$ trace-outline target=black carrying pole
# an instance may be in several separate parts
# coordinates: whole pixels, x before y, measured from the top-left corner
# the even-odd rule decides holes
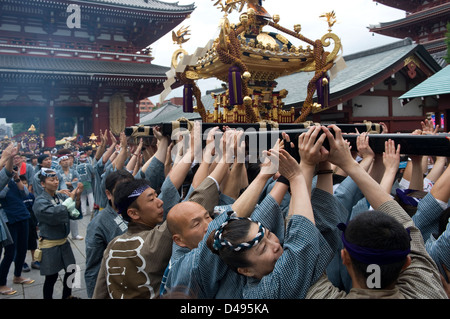
[[[401,154],[412,155],[417,155],[440,156],[450,157],[450,134],[424,135],[398,134],[369,134],[369,145],[375,154],[382,154],[385,150],[385,142],[389,140],[393,140],[396,146],[399,144],[401,145],[400,150]],[[266,145],[273,145],[276,141],[277,138],[282,138],[282,132],[286,132],[294,146],[297,150],[298,136],[304,132],[308,131],[308,129],[300,129],[298,130],[274,131],[262,131],[245,133],[246,136],[259,135],[266,135]],[[361,134],[349,134],[343,133],[343,138],[347,140],[352,147],[352,151],[357,151],[357,137]],[[329,149],[329,143],[327,138],[322,145],[327,149]],[[330,129],[331,132],[334,136],[334,131]],[[323,131],[318,134],[324,134]]]
[[[441,156],[450,157],[450,134],[441,133],[436,135],[387,134],[369,134],[369,145],[376,154],[382,154],[385,149],[385,141],[390,139],[394,141],[395,145],[401,144],[401,153],[408,155],[418,155]],[[239,123],[202,123],[202,133],[212,128],[217,126],[221,129],[226,126],[232,129],[242,129],[248,142],[248,147],[256,147],[259,155],[264,149],[271,148],[278,138],[282,138],[282,132],[286,132],[297,149],[298,136],[302,133],[308,131],[309,124],[302,123],[296,124],[278,124],[278,127],[273,127],[268,123],[263,126],[258,123],[253,124]],[[365,124],[335,124],[341,129],[344,139],[348,140],[354,152],[357,148],[356,141],[358,136],[355,132],[366,132],[369,128],[373,131],[378,130],[375,125],[370,126]],[[171,136],[175,128],[188,129],[188,122],[178,122],[162,123],[157,125],[164,136]],[[151,128],[143,126],[127,127],[124,133],[128,136],[153,136]],[[325,139],[323,146],[329,149],[328,140]],[[334,135],[334,130],[330,130]]]
[[[242,129],[245,131],[252,128],[258,131],[266,130],[268,131],[275,130],[282,131],[304,129],[315,124],[307,123],[278,123],[276,127],[269,123],[260,124],[262,123],[202,123],[202,132],[217,126],[221,129],[226,126],[232,129]],[[163,135],[170,136],[175,128],[189,129],[189,125],[186,121],[175,121],[171,122],[162,123],[151,126],[136,126],[128,127],[124,130],[127,137],[137,133],[143,133],[150,136],[153,136],[151,127],[155,126],[160,128]],[[380,130],[380,124],[368,124],[362,123],[360,124],[336,124],[343,132],[348,133],[365,132],[369,130],[372,131],[376,131]],[[189,123],[193,126],[193,122]]]

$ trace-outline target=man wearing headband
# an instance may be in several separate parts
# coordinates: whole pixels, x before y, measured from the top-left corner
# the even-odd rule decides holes
[[[42,168],[46,168],[50,169],[52,165],[52,160],[51,155],[47,154],[43,154],[38,157],[38,165],[35,172],[34,176],[30,181],[32,184],[35,196],[37,196],[43,192],[43,190],[39,177]],[[58,190],[67,190],[67,187],[60,173],[56,172],[59,182]]]
[[[33,210],[38,221],[39,227],[39,248],[36,255],[37,259],[41,263],[40,268],[41,275],[45,276],[45,281],[43,287],[43,293],[44,299],[53,299],[54,286],[58,278],[60,271],[64,269],[65,273],[63,281],[62,299],[73,298],[72,294],[72,287],[70,284],[70,275],[74,275],[75,270],[72,265],[76,264],[70,241],[67,240],[70,230],[70,220],[80,217],[80,198],[83,186],[80,183],[72,192],[64,193],[57,191],[59,183],[57,176],[57,172],[49,168],[42,168],[39,174],[42,187],[44,191],[37,196],[33,205]]]
[[[127,183],[134,180],[133,175],[123,168],[112,173],[107,176],[105,183],[105,193],[108,199],[108,205],[94,216],[89,223],[86,232],[86,262],[85,279],[88,298],[92,298],[104,251],[109,243],[117,236],[121,235],[126,231],[128,227],[122,216],[117,211],[114,201],[114,190],[119,183]],[[83,194],[81,198],[83,201]]]
[[[442,286],[440,276],[435,264],[425,249],[421,232],[414,224],[411,218],[371,176],[352,159],[349,147],[343,137],[340,129],[334,125],[322,128],[327,136],[330,147],[328,160],[342,169],[354,180],[374,210],[362,213],[345,225],[340,223],[339,227],[342,232],[342,242],[344,247],[341,251],[342,260],[352,280],[352,287],[348,293],[334,286],[328,279],[325,273],[309,290],[307,298],[332,299],[350,298],[357,299],[448,299]],[[335,133],[335,138],[331,132],[331,128]]]
[[[71,168],[71,158],[70,160],[71,155],[70,151],[66,149],[59,150],[59,156],[58,161],[59,165],[56,170],[62,177],[67,189],[70,191],[77,187],[78,182],[79,178],[78,172],[73,168]],[[85,239],[79,233],[78,227],[79,219],[75,220],[70,220],[70,227],[71,231],[72,239],[79,240]]]

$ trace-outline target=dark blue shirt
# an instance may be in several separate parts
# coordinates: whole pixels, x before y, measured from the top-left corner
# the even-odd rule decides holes
[[[0,193],[0,201],[1,205],[5,212],[8,219],[8,223],[11,224],[24,220],[30,219],[30,214],[27,208],[24,203],[24,199],[28,196],[28,191],[23,190],[19,190],[17,184],[11,179],[8,184]]]

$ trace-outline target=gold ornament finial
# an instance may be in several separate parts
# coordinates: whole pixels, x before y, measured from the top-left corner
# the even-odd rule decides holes
[[[251,73],[247,71],[245,71],[242,75],[242,76],[245,80],[249,80],[251,77]]]
[[[250,3],[255,0],[213,0],[211,1],[215,1],[214,6],[217,6],[219,10],[220,10],[226,14],[228,14],[235,10],[241,13],[243,9],[246,4]]]
[[[248,21],[249,18],[247,13],[243,13],[240,17],[240,22],[245,25],[249,22]]]
[[[272,18],[275,24],[276,23],[277,24],[280,20],[280,16],[278,14],[274,14]]]
[[[247,96],[246,95],[243,99],[243,101],[244,105],[249,106],[253,103],[251,102],[253,102],[251,97]]]
[[[188,30],[189,26],[186,27],[182,26],[175,34],[175,31],[172,31],[172,38],[175,44],[179,44],[181,48],[183,42],[184,43],[187,42],[190,38],[185,39],[184,37],[190,35],[190,30]]]
[[[29,127],[28,131],[32,132],[36,131],[36,129],[34,125],[35,124],[31,124],[30,129]]]
[[[333,11],[326,13],[323,14],[318,17],[321,18],[325,18],[327,22],[329,27],[328,31],[331,32],[332,30],[333,25],[337,22],[336,15],[334,11],[333,9]]]

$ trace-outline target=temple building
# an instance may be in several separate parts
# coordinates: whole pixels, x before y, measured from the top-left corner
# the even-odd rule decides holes
[[[447,49],[445,42],[446,26],[450,21],[450,0],[436,0],[432,1],[420,0],[378,0],[380,1],[373,0],[377,3],[405,11],[406,15],[403,19],[387,22],[382,22],[376,25],[369,25],[370,32],[401,39],[410,38],[418,44],[422,44],[438,62],[443,67],[447,64],[443,58]]]
[[[151,45],[187,18],[195,8],[194,4],[190,5],[181,5],[154,0],[79,0],[75,1],[53,0],[1,0],[0,8],[0,115],[8,122],[34,121],[44,135],[45,146],[53,147],[57,139],[73,135],[74,129],[79,135],[88,136],[109,129],[117,135],[127,127],[140,121],[139,104],[144,98],[158,94],[164,89],[163,85],[169,67],[152,64]]]

